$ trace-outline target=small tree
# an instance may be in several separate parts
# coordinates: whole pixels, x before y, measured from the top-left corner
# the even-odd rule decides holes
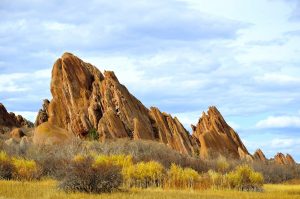
[[[258,172],[256,172],[248,165],[242,165],[237,167],[235,167],[237,168],[233,171],[227,174],[227,178],[228,182],[230,188],[236,188],[236,189],[249,191],[252,190],[257,191],[261,191],[264,180],[262,174]]]

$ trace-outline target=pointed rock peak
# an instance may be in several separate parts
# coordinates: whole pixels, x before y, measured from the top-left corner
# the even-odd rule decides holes
[[[74,57],[78,58],[76,56],[69,52],[64,52],[62,56],[60,57],[63,59],[70,57]]]
[[[257,149],[253,155],[254,159],[259,161],[263,161],[263,162],[267,161],[267,159],[261,149]]]
[[[286,157],[287,162],[292,165],[296,164],[296,163],[293,157],[289,154],[287,154]]]
[[[113,71],[104,71],[104,74],[105,78],[115,80],[117,82],[119,82],[118,79]]]
[[[274,156],[274,161],[278,164],[286,165],[287,163],[286,164],[286,159],[283,153],[280,152],[278,153]]]
[[[216,106],[210,106],[208,110],[208,115],[209,113],[213,113],[219,115],[220,115],[220,113],[218,109],[217,110]]]
[[[203,111],[202,116],[199,120],[197,125],[192,127],[193,131],[193,135],[199,140],[201,146],[200,153],[202,157],[208,156],[210,152],[211,153],[215,153],[237,158],[243,158],[249,155],[248,151],[240,139],[237,133],[228,125],[224,119],[221,114],[215,106],[210,106],[207,112],[207,114]]]
[[[296,163],[292,156],[289,154],[286,155],[286,156],[282,153],[277,153],[274,158],[274,160],[277,164],[286,165],[295,165]]]

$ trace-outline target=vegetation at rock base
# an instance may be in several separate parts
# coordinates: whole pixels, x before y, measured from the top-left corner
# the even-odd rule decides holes
[[[2,147],[0,154],[0,169],[1,179],[7,179],[27,181],[37,180],[45,178],[54,179],[58,181],[58,188],[70,192],[79,192],[98,193],[128,191],[134,189],[139,189],[188,190],[202,191],[207,190],[231,190],[263,192],[263,181],[276,183],[299,178],[299,169],[298,165],[290,166],[267,163],[251,162],[240,160],[229,159],[221,156],[215,159],[209,159],[205,160],[185,155],[180,154],[164,145],[155,142],[138,140],[134,141],[124,139],[104,143],[76,140],[68,145],[61,145],[58,147],[30,145],[25,151],[20,151],[16,148],[8,148]],[[270,172],[272,171],[279,171],[279,175]]]

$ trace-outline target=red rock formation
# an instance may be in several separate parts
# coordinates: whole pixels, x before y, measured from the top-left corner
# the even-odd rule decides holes
[[[118,80],[114,73],[110,71],[104,71],[103,75],[97,68],[88,63],[84,62],[77,57],[69,53],[66,53],[54,63],[52,72],[51,91],[53,98],[49,103],[44,104],[37,119],[36,124],[38,125],[46,121],[51,125],[67,130],[78,136],[83,137],[87,135],[91,130],[96,130],[99,135],[99,139],[102,141],[109,138],[117,138],[128,137],[134,139],[143,139],[156,140],[162,142],[179,151],[186,154],[193,154],[199,148],[196,139],[189,135],[177,118],[172,118],[170,115],[161,113],[158,109],[154,108],[148,109],[125,88]]]
[[[283,165],[295,165],[296,163],[293,158],[290,154],[287,154],[286,156],[282,153],[277,153],[274,158],[275,163]]]
[[[159,140],[161,142],[166,144],[170,146],[174,149],[181,152],[182,153],[189,154],[193,154],[198,153],[199,146],[198,143],[195,138],[192,137],[189,133],[183,126],[176,117],[174,118],[169,114],[165,113],[161,113],[158,108],[152,107],[150,109],[150,114],[151,120],[153,124],[153,128],[155,133],[155,138]]]
[[[295,165],[296,163],[293,157],[289,154],[286,155],[286,160],[289,165]]]
[[[261,149],[257,149],[253,155],[254,160],[265,162],[267,162],[267,159]]]
[[[5,131],[5,132],[9,131],[13,128],[18,127],[33,127],[33,124],[29,121],[23,118],[22,116],[18,115],[17,116],[13,113],[8,113],[6,109],[2,103],[0,103],[0,127],[1,131]]]
[[[48,121],[48,107],[50,103],[50,101],[46,99],[43,102],[42,110],[41,108],[39,111],[35,122],[35,126],[37,126],[43,123]]]
[[[197,126],[192,126],[193,131],[193,135],[199,140],[200,144],[200,156],[204,158],[209,157],[210,153],[214,153],[221,154],[225,156],[229,156],[235,158],[242,158],[251,159],[251,158],[246,148],[240,139],[238,135],[226,122],[216,107],[210,107],[207,114],[203,112],[202,116],[199,120]]]

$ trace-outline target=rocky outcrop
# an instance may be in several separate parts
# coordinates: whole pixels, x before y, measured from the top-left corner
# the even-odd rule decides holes
[[[181,152],[181,153],[190,154],[197,154],[199,149],[199,144],[196,139],[189,134],[189,133],[183,126],[176,117],[174,118],[169,114],[160,112],[159,108],[151,107],[150,110],[150,117],[152,122],[152,126],[154,131],[155,139],[157,139],[161,142],[166,144],[170,146],[174,149]]]
[[[71,141],[74,137],[74,135],[66,130],[51,124],[48,123],[50,122],[45,122],[35,128],[33,138],[33,143],[37,145],[45,145],[62,144]]]
[[[277,153],[274,158],[275,163],[283,165],[295,165],[296,163],[292,156],[290,154],[286,154],[286,156],[282,153]]]
[[[50,103],[51,102],[47,99],[46,98],[43,102],[42,109],[39,110],[36,120],[34,125],[37,126],[43,123],[48,121],[48,107]]]
[[[200,144],[200,157],[206,158],[211,155],[215,154],[221,154],[228,157],[246,159],[251,159],[251,157],[238,135],[226,122],[216,107],[213,106],[209,108],[207,114],[203,112],[202,116],[199,120],[197,125],[192,127],[193,131],[193,135],[199,140]]]
[[[33,127],[33,123],[32,123],[21,116],[20,115],[16,115],[13,113],[12,112],[8,113],[5,107],[1,102],[0,104],[0,131],[3,132],[1,133],[8,132],[14,128],[17,127],[26,127],[28,128]]]
[[[293,157],[289,154],[286,154],[286,160],[289,165],[295,165],[296,163],[296,162]]]
[[[267,159],[261,149],[257,149],[253,155],[254,160],[263,162],[267,162]]]
[[[106,71],[102,74],[97,68],[88,63],[86,63],[77,57],[69,53],[66,53],[54,63],[52,72],[51,91],[53,97],[50,103],[44,102],[43,109],[40,110],[36,123],[37,127],[47,121],[48,125],[52,125],[70,132],[79,137],[84,137],[92,131],[98,131],[100,141],[105,141],[106,139],[127,137],[133,139],[141,139],[156,140],[162,142],[179,151],[186,154],[194,154],[198,149],[197,140],[187,132],[177,118],[172,118],[170,115],[161,113],[157,108],[148,109],[123,86],[112,71]]]

